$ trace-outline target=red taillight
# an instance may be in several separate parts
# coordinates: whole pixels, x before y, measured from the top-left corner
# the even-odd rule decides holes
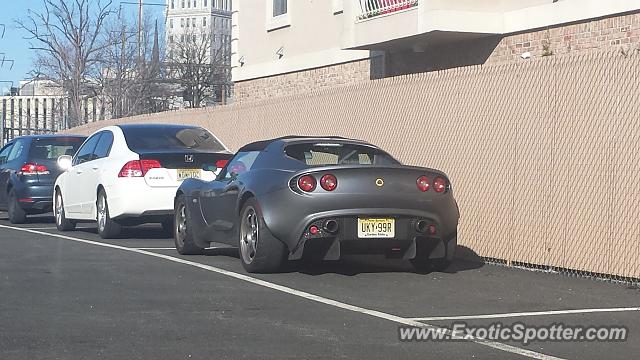
[[[314,190],[316,187],[316,181],[314,177],[310,175],[303,175],[305,176],[301,176],[298,180],[298,185],[300,189],[306,192],[310,192]]]
[[[230,161],[227,159],[223,159],[221,160],[217,160],[215,164],[216,168],[224,168],[227,164]]]
[[[430,187],[429,180],[426,176],[422,176],[418,178],[416,182],[417,187],[420,191],[424,192],[428,191]]]
[[[330,174],[327,174],[321,177],[320,183],[322,188],[327,191],[332,191],[336,189],[337,185],[337,179],[334,175]]]
[[[436,177],[434,180],[433,184],[434,190],[438,193],[442,193],[446,191],[447,183],[446,185],[446,180],[441,177]]]
[[[126,163],[121,170],[118,176],[121,177],[143,177],[150,170],[154,168],[160,168],[162,167],[159,161],[153,160],[143,159],[145,160],[133,160]]]
[[[44,165],[37,164],[31,163],[27,163],[21,167],[20,173],[23,175],[31,175],[41,173],[45,174],[49,173],[49,172],[48,168]]]
[[[143,176],[150,170],[156,168],[161,168],[162,166],[160,162],[156,160],[151,160],[143,159],[145,160],[140,160],[142,167]]]

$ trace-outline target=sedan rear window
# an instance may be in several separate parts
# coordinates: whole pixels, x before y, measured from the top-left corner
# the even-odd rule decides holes
[[[388,154],[379,149],[373,147],[356,144],[342,143],[303,143],[290,145],[285,148],[285,153],[290,157],[312,167],[338,165],[395,165],[399,163]]]
[[[190,149],[208,151],[225,151],[224,147],[210,132],[203,128],[184,128],[172,126],[166,127],[139,127],[123,128],[124,135],[128,146],[133,151],[155,150],[159,149],[174,150],[185,150]]]
[[[70,137],[51,137],[47,138],[41,138],[37,139],[32,142],[29,154],[29,159],[46,160],[53,160],[63,155],[69,155],[73,156],[85,139],[84,138]]]

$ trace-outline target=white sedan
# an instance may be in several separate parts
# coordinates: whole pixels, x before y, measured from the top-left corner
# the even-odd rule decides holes
[[[156,222],[161,223],[166,232],[173,232],[173,209],[176,190],[184,179],[193,177],[211,181],[232,155],[226,147],[210,132],[200,127],[181,125],[128,124],[103,128],[91,135],[82,145],[73,157],[61,156],[57,161],[66,171],[57,178],[54,188],[54,212],[57,228],[62,231],[74,230],[77,222],[97,221],[99,235],[103,238],[117,237],[120,233],[122,226]]]

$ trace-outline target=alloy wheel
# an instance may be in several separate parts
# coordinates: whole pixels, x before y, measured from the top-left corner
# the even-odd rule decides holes
[[[243,215],[241,223],[241,229],[240,250],[243,261],[247,264],[251,264],[255,258],[256,254],[259,236],[258,217],[254,207],[247,207]]]

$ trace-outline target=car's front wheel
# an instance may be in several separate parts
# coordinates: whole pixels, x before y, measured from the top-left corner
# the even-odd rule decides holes
[[[21,224],[26,222],[27,215],[24,209],[20,206],[17,195],[14,189],[10,189],[8,196],[8,213],[9,221],[13,224]]]
[[[179,195],[175,202],[174,225],[174,240],[176,249],[180,255],[198,255],[203,253],[204,249],[200,247],[195,243],[188,217],[186,202],[184,195]]]
[[[240,258],[243,266],[249,273],[265,273],[276,272],[280,270],[286,261],[286,246],[279,240],[273,236],[265,225],[263,217],[255,199],[251,197],[244,205],[240,214],[239,225],[239,242]]]
[[[76,226],[75,222],[66,218],[62,194],[60,191],[56,191],[54,201],[54,214],[56,222],[56,226],[59,231],[69,231],[74,230]]]
[[[120,235],[122,230],[122,226],[113,220],[110,216],[109,212],[109,208],[106,194],[104,190],[100,190],[98,195],[96,204],[97,210],[97,222],[98,232],[101,238],[105,239],[114,238]]]

